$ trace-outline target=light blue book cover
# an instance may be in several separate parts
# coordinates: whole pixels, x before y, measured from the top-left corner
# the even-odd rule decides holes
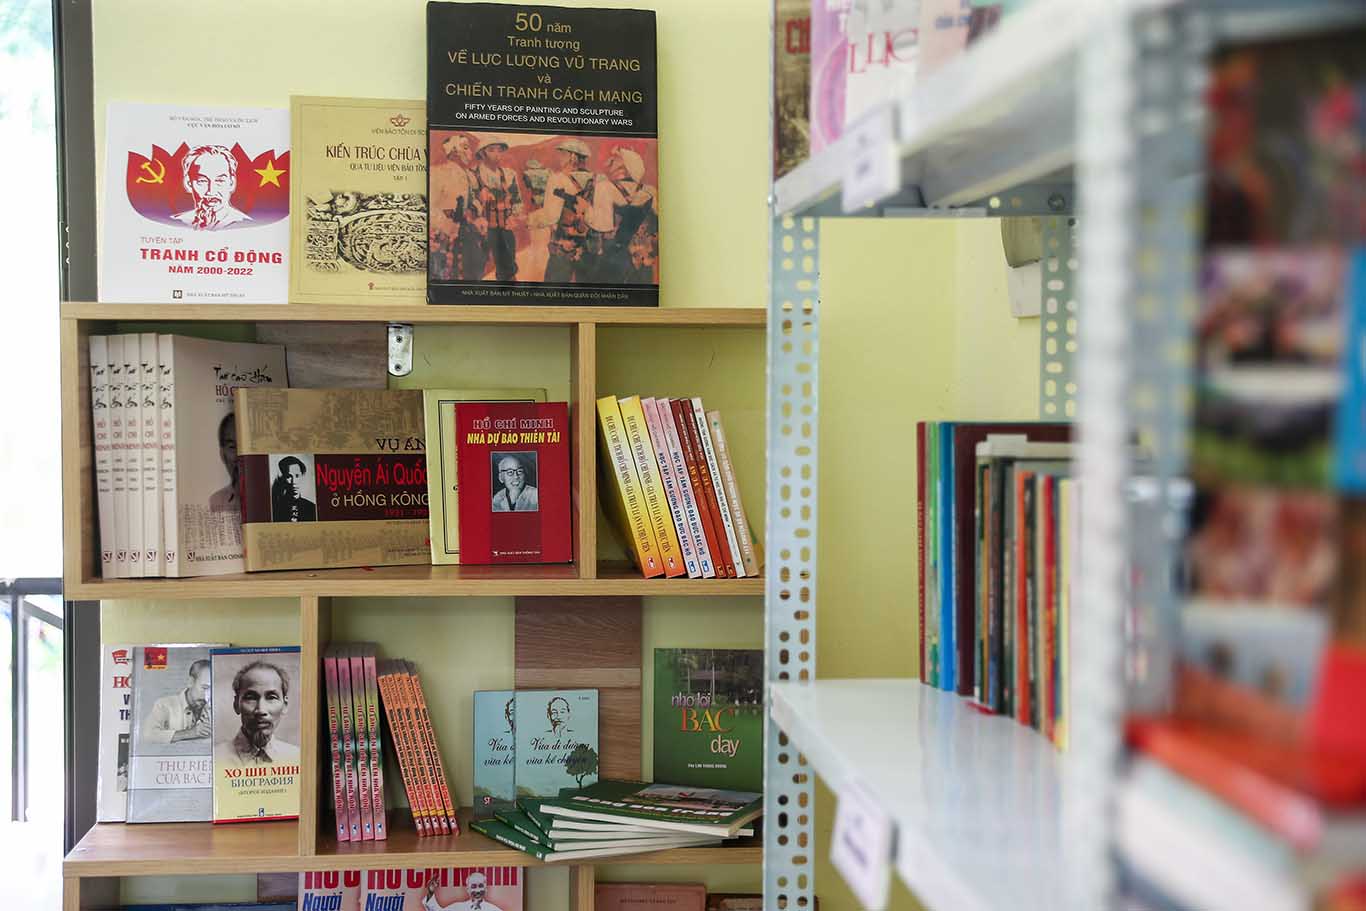
[[[474,814],[477,819],[491,817],[497,810],[511,807],[515,800],[515,711],[514,692],[509,690],[475,692],[473,717],[474,731],[473,782]]]
[[[952,691],[956,688],[955,643],[954,576],[953,521],[954,512],[953,441],[955,422],[942,422],[939,426],[939,450],[938,505],[937,512],[940,555],[939,564],[939,659],[940,678],[938,684],[941,689]]]
[[[1346,277],[1344,307],[1347,343],[1343,345],[1343,384],[1336,424],[1336,471],[1338,486],[1342,489],[1354,493],[1366,492],[1366,346],[1361,343],[1366,337],[1366,246],[1352,250]]]
[[[517,797],[555,797],[564,788],[579,788],[597,782],[599,762],[598,690],[593,689],[580,690],[529,690],[515,692],[514,716],[516,720],[515,747],[515,792]]]

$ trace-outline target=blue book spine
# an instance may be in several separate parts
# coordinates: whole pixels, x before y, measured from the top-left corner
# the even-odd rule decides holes
[[[1345,285],[1344,314],[1346,332],[1342,358],[1343,386],[1336,422],[1336,484],[1342,490],[1354,493],[1366,493],[1366,247],[1356,247],[1351,254]]]
[[[955,422],[943,422],[940,426],[939,517],[940,577],[940,688],[953,692],[956,688],[956,659],[954,596],[954,515],[953,438]]]

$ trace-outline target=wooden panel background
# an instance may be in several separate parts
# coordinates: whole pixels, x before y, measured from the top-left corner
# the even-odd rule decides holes
[[[642,699],[641,690],[642,632],[642,602],[640,598],[523,598],[516,599],[515,642],[515,686],[519,689],[572,688],[598,688],[600,777],[638,779],[641,774]]]

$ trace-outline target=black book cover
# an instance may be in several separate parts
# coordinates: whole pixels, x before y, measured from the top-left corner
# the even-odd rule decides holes
[[[428,9],[429,258],[428,302],[435,304],[658,306],[659,236],[656,28],[654,11],[480,3],[429,2]]]

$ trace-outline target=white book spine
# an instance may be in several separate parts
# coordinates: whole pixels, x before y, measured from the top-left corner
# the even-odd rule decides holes
[[[115,517],[113,498],[109,387],[109,364],[107,338],[93,334],[89,339],[90,373],[90,393],[95,480],[96,484],[99,538],[99,565],[102,578],[116,578],[115,558],[116,554]]]
[[[132,647],[128,645],[104,645],[102,649],[102,662],[100,687],[99,750],[97,785],[97,822],[123,822],[126,817],[129,744],[131,717],[131,663]]]
[[[729,549],[734,558],[737,577],[744,577],[746,573],[735,525],[725,492],[724,480],[720,471],[701,399],[697,396],[690,399],[698,432],[708,469],[711,475]]]
[[[691,535],[683,512],[682,497],[673,465],[667,450],[667,442],[664,437],[661,420],[656,401],[652,398],[641,398],[641,404],[658,465],[658,470],[664,486],[666,498],[678,537],[687,573],[689,578],[701,578],[700,560],[695,542]]]
[[[123,335],[106,336],[108,365],[110,418],[110,473],[113,508],[114,578],[126,578],[131,575],[128,548],[128,518],[125,431],[125,405],[123,363]]]
[[[143,540],[144,576],[163,576],[165,569],[162,524],[159,433],[158,354],[156,333],[139,334],[140,375],[141,442],[140,447],[142,478]]]
[[[158,353],[159,373],[158,386],[159,448],[161,463],[160,483],[161,487],[160,511],[162,518],[163,537],[164,575],[170,577],[180,577],[178,537],[178,519],[176,495],[176,448],[174,394],[174,337],[168,334],[158,335]]]
[[[758,576],[760,571],[749,524],[739,492],[738,483],[719,411],[710,411],[706,416],[712,435],[712,443],[722,470],[724,485],[747,575]]]
[[[136,578],[145,576],[143,522],[141,435],[142,417],[140,381],[140,360],[139,337],[135,334],[123,335],[122,361],[123,373],[125,475],[128,538],[128,560],[130,576]]]
[[[667,447],[667,456],[678,479],[684,514],[688,530],[697,548],[702,578],[715,578],[716,574],[713,560],[702,525],[697,496],[692,487],[686,460],[668,399],[655,400]]]

